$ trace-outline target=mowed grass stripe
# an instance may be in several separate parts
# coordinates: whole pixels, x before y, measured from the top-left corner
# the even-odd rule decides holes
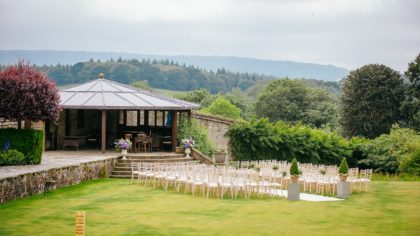
[[[0,235],[72,235],[74,231],[74,213],[79,210],[86,210],[87,235],[276,235],[283,234],[306,235],[330,235],[334,234],[351,235],[420,235],[420,182],[373,182],[373,192],[353,195],[349,200],[336,202],[320,202],[288,201],[284,199],[222,199],[195,197],[179,193],[130,184],[130,180],[116,179],[101,179],[53,191],[44,196],[38,195],[0,205]]]

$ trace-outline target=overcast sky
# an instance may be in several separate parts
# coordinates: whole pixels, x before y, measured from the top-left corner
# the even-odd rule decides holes
[[[233,56],[296,61],[335,65],[353,69],[368,63],[382,63],[400,71],[406,70],[407,66],[420,52],[420,0],[414,0],[242,0],[117,0],[113,1],[101,0],[8,0],[0,0],[0,49],[40,49],[127,52],[145,54],[178,55],[210,55]]]

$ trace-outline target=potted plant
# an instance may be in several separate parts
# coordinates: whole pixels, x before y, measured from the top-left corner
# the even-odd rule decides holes
[[[276,171],[280,168],[276,165],[274,165],[272,168],[273,171]]]
[[[339,170],[338,173],[339,171],[340,180],[344,182],[345,181],[347,180],[348,174],[348,165],[346,159],[347,158],[343,158],[340,164]]]
[[[299,172],[298,166],[296,158],[294,158],[291,165],[290,169],[291,181],[293,183],[298,183],[299,175],[302,172]]]
[[[194,145],[195,143],[193,139],[191,138],[187,138],[189,139],[182,139],[182,141],[181,141],[183,148],[184,146],[186,156],[184,157],[190,157],[191,149]]]
[[[296,158],[293,158],[292,165],[290,167],[290,179],[292,182],[293,183],[297,183],[299,180],[299,173],[300,175],[299,169],[298,167]]]
[[[115,146],[117,150],[121,150],[122,155],[123,155],[122,159],[124,160],[126,159],[127,151],[130,148],[132,144],[130,140],[128,139],[122,139],[122,138],[115,142]]]
[[[326,170],[324,169],[322,169],[318,172],[322,175],[325,175],[326,174]]]

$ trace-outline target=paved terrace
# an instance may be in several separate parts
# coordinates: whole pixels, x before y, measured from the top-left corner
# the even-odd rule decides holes
[[[110,151],[103,154],[100,151],[90,150],[88,151],[48,151],[43,153],[42,158],[41,164],[37,165],[31,165],[9,166],[0,166],[0,180],[6,178],[13,177],[28,173],[32,173],[42,171],[46,171],[51,169],[60,168],[79,165],[82,163],[86,163],[94,161],[109,159],[117,157],[122,154]]]

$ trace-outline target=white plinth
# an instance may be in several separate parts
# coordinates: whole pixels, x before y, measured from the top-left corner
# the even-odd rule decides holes
[[[337,197],[343,199],[347,199],[349,197],[350,191],[350,183],[346,181],[339,181],[337,185]]]
[[[298,183],[289,183],[288,186],[288,200],[300,200],[300,184]]]

